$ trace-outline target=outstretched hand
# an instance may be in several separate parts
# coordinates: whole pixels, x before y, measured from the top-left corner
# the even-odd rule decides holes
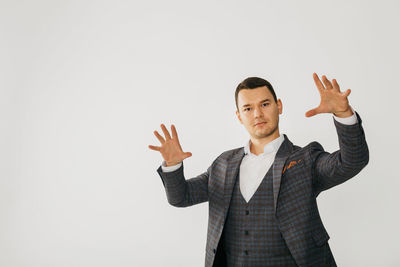
[[[183,152],[179,142],[177,132],[174,125],[171,125],[172,139],[170,134],[166,128],[164,124],[161,124],[161,128],[164,134],[165,138],[156,131],[154,131],[154,134],[160,142],[162,146],[155,146],[149,145],[148,147],[153,150],[159,151],[166,162],[167,166],[170,166],[178,164],[188,157],[192,156],[192,153],[188,152]]]
[[[323,85],[316,73],[313,74],[314,81],[320,94],[321,100],[319,106],[306,112],[304,116],[309,117],[322,113],[332,113],[336,116],[341,117],[347,117],[352,115],[353,113],[351,109],[347,98],[351,92],[349,88],[345,92],[341,92],[339,85],[334,78],[331,83],[324,74],[322,77]]]

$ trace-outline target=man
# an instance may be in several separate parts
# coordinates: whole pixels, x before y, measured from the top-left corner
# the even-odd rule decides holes
[[[316,199],[320,192],[342,183],[358,174],[368,163],[369,153],[359,115],[350,106],[347,98],[351,91],[341,92],[336,80],[329,81],[324,75],[321,81],[315,72],[313,77],[321,98],[320,106],[305,113],[307,117],[322,113],[332,113],[338,136],[340,149],[333,153],[326,152],[318,142],[312,142],[303,148],[292,144],[286,135],[279,135],[279,114],[282,114],[282,101],[276,98],[273,88],[269,82],[261,78],[251,77],[246,79],[238,85],[235,95],[237,109],[236,114],[239,120],[250,134],[250,140],[245,146],[222,153],[203,174],[188,180],[184,178],[182,160],[191,156],[191,152],[183,152],[174,125],[171,126],[172,136],[162,123],[163,138],[156,130],[155,135],[161,143],[161,147],[149,146],[149,148],[160,152],[164,160],[158,171],[164,185],[169,203],[177,207],[185,207],[209,201],[209,218],[206,251],[205,266],[337,266],[328,243],[329,237],[320,219]]]

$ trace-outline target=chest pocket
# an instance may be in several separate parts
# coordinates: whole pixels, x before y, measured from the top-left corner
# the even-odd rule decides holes
[[[284,166],[282,172],[283,175],[285,175],[299,173],[304,167],[305,166],[304,161],[301,157],[300,159],[296,159],[288,160]]]

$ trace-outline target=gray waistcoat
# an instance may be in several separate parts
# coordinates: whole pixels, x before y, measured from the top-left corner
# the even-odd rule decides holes
[[[262,182],[248,203],[244,199],[240,191],[239,179],[239,174],[237,176],[222,236],[223,248],[227,257],[228,266],[297,266],[291,255],[280,232],[274,215],[273,202],[272,177],[272,166],[263,179]]]

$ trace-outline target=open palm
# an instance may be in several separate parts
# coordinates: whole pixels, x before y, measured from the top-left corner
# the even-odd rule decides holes
[[[157,138],[160,142],[162,146],[155,146],[149,145],[148,147],[153,150],[159,151],[166,162],[167,166],[175,165],[181,162],[188,157],[192,156],[192,153],[188,152],[183,152],[179,142],[178,135],[174,125],[171,125],[172,139],[170,134],[166,128],[164,124],[161,124],[161,128],[164,134],[165,138],[156,131],[153,132]]]
[[[351,109],[347,98],[351,92],[349,88],[345,92],[341,92],[339,85],[335,79],[332,80],[332,84],[323,74],[322,78],[323,84],[316,73],[313,74],[314,81],[320,94],[321,100],[319,106],[306,112],[306,117],[310,117],[322,113],[332,113],[336,115],[346,112]]]

